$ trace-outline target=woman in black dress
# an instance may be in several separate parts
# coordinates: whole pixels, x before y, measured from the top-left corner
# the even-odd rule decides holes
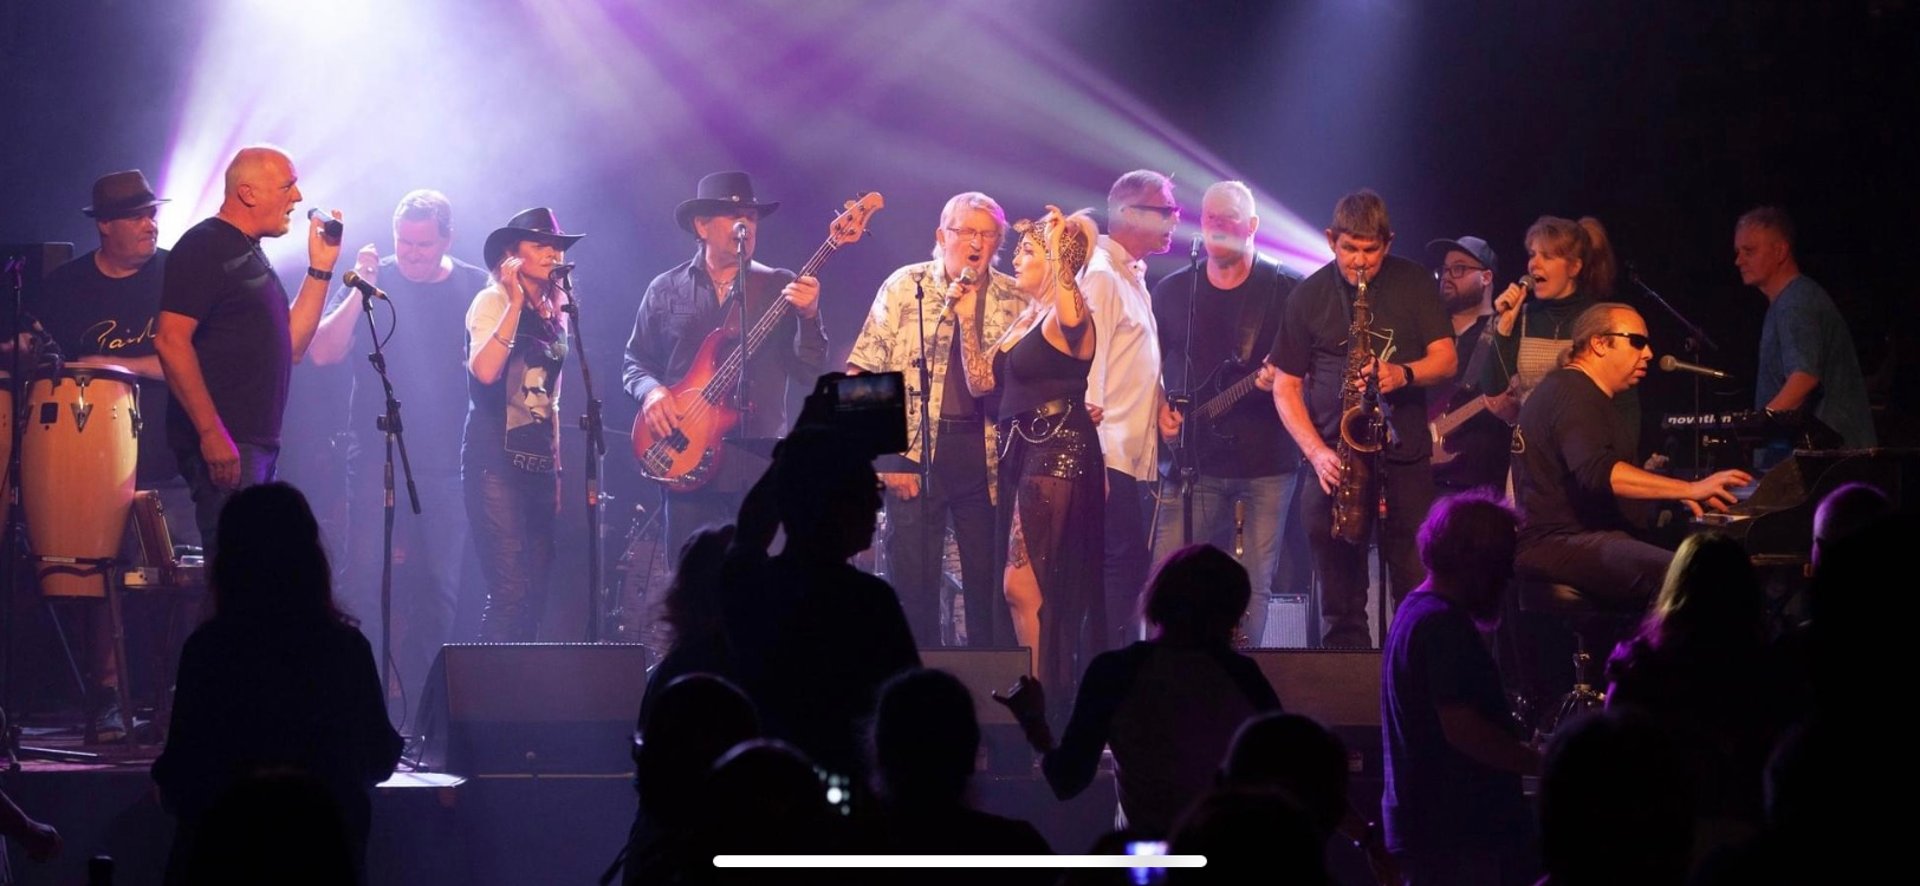
[[[1024,311],[985,358],[991,360],[992,374],[968,371],[976,396],[996,389],[1001,397],[998,429],[1001,530],[1009,542],[1004,587],[1018,641],[1031,650],[1033,671],[1048,685],[1071,686],[1089,655],[1081,656],[1079,637],[1105,637],[1102,584],[1104,472],[1102,454],[1085,401],[1088,374],[1097,344],[1087,305],[1076,281],[1097,242],[1097,229],[1084,211],[1068,217],[1051,205],[1042,220],[1017,222],[1018,239],[1013,264],[1017,288],[1029,301]],[[963,309],[957,312],[965,324],[973,314]]]

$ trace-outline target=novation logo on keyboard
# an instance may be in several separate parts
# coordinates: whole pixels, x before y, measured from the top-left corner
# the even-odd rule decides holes
[[[1688,414],[1668,414],[1662,420],[1662,429],[1751,429],[1763,426],[1770,420],[1764,412],[1756,410],[1739,410],[1725,412]]]

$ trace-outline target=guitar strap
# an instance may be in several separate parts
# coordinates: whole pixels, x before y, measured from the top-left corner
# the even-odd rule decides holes
[[[1265,276],[1271,280],[1272,292],[1267,299],[1249,298],[1243,301],[1236,329],[1236,344],[1232,356],[1236,364],[1244,367],[1249,366],[1256,337],[1265,324],[1269,313],[1280,299],[1279,294],[1280,273],[1278,263],[1270,259],[1257,256],[1248,283],[1256,285],[1254,276]]]

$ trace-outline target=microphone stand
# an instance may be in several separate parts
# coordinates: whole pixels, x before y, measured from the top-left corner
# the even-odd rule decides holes
[[[918,333],[918,356],[916,360],[920,404],[919,429],[922,450],[918,470],[920,483],[917,505],[919,509],[919,558],[927,558],[932,547],[931,515],[928,505],[934,442],[931,431],[930,405],[931,373],[928,359],[924,318],[924,281],[925,271],[914,273],[916,310],[916,322]],[[937,580],[940,572],[936,569],[935,600],[939,600],[941,586]],[[901,576],[906,581],[919,581],[921,576]],[[926,563],[917,561],[923,575]],[[946,313],[943,309],[940,322],[944,323]],[[893,570],[896,566],[890,562],[888,567]]]
[[[7,772],[19,772],[21,755],[50,759],[82,762],[98,760],[98,753],[20,746],[21,727],[9,717],[15,703],[15,596],[25,564],[33,562],[31,542],[26,531],[19,479],[25,427],[25,398],[29,389],[24,339],[30,342],[33,336],[25,329],[24,294],[25,257],[17,254],[5,256],[4,272],[10,283],[11,340],[6,343],[12,353],[9,383],[11,413],[8,417],[11,449],[3,469],[7,495],[4,526],[0,526],[0,545],[0,622],[0,638],[5,640],[3,685],[0,690],[0,753],[4,753]],[[123,714],[131,722],[133,712],[127,709]]]
[[[384,413],[376,418],[376,427],[384,434],[385,454],[383,469],[383,545],[380,599],[381,646],[380,655],[380,672],[383,697],[391,685],[393,666],[391,635],[392,581],[396,507],[394,457],[398,453],[411,512],[420,516],[422,510],[404,439],[401,403],[397,399],[388,374],[382,342],[375,319],[372,293],[361,289],[360,296],[372,346],[368,359],[380,380],[384,396]]]
[[[601,492],[601,471],[605,448],[602,403],[595,394],[581,326],[578,305],[568,268],[556,268],[550,276],[553,287],[567,296],[561,310],[568,316],[586,398],[586,411],[578,423],[585,436],[587,450],[585,477],[588,529],[588,577],[587,642],[601,643],[602,563],[602,509],[605,499]],[[736,274],[736,295],[739,278]]]
[[[746,244],[748,236],[743,223],[737,223],[735,234],[736,273],[732,282],[730,296],[734,301],[738,319],[738,346],[742,356],[739,374],[735,381],[733,397],[735,409],[744,414],[749,405],[747,337],[750,333],[745,301],[744,281],[750,268]],[[746,437],[745,420],[736,423],[731,432],[736,440]]]
[[[1683,346],[1689,355],[1689,361],[1698,364],[1704,364],[1702,345],[1716,351],[1720,348],[1705,332],[1693,323],[1662,296],[1643,281],[1633,263],[1627,262],[1628,278],[1635,288],[1655,302],[1687,330],[1688,334]],[[1696,427],[1692,436],[1692,468],[1696,476],[1703,476],[1706,472],[1701,464],[1702,454],[1702,432]],[[1696,374],[1691,381],[1692,387],[1693,413],[1698,416],[1702,410],[1702,392],[1703,380]]]
[[[1190,447],[1189,421],[1182,421],[1179,432],[1179,478],[1182,514],[1182,547],[1193,544],[1194,498],[1197,475],[1196,455]],[[1190,281],[1183,349],[1183,385],[1187,391],[1191,410],[1194,389],[1192,347],[1196,310],[1198,282],[1203,271],[1200,250],[1200,237],[1196,234],[1190,252]]]

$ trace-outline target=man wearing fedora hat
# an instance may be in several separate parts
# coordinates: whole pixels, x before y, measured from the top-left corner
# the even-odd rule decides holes
[[[717,172],[700,179],[694,197],[675,208],[676,223],[697,239],[694,256],[654,279],[644,293],[625,352],[623,378],[625,390],[640,404],[643,418],[656,433],[669,434],[680,418],[666,388],[688,374],[700,343],[740,308],[728,297],[737,282],[745,300],[746,327],[750,329],[777,299],[785,299],[794,310],[768,335],[767,343],[744,367],[747,396],[737,433],[747,438],[774,438],[787,432],[790,383],[804,395],[824,368],[828,341],[818,315],[819,281],[752,261],[759,221],[778,210],[778,201],[757,201],[751,178],[744,172]],[[765,461],[734,448],[728,452],[716,477],[699,491],[667,495],[667,539],[673,551],[698,526],[731,522],[742,494],[765,468]]]
[[[563,232],[552,210],[542,207],[522,211],[487,237],[482,256],[494,279],[474,296],[465,319],[468,404],[462,448],[462,472],[467,512],[488,593],[481,625],[481,639],[492,642],[534,641],[546,599],[546,575],[554,556],[554,520],[560,506],[558,402],[562,369],[567,352],[567,318],[552,273],[583,235]]]
[[[167,390],[153,340],[168,252],[158,247],[157,207],[167,200],[157,197],[141,171],[131,170],[102,175],[93,185],[91,204],[80,210],[94,221],[100,246],[55,269],[47,278],[28,311],[37,318],[70,363],[112,364],[130,370],[149,382],[140,385],[136,482],[140,489],[158,489],[167,510],[186,515],[189,499],[166,443]],[[126,721],[118,706],[110,620],[90,606],[87,610],[89,705],[94,740],[112,741],[126,734]],[[199,534],[182,523],[175,536],[189,544],[198,543]]]
[[[219,513],[233,491],[274,479],[292,365],[303,358],[316,329],[341,248],[339,238],[326,236],[322,218],[308,219],[308,265],[292,303],[260,246],[260,239],[289,233],[292,213],[302,197],[294,164],[281,149],[252,145],[237,152],[225,171],[223,202],[217,214],[196,224],[177,241],[166,268],[155,342],[172,395],[168,417],[168,441],[192,492],[202,539],[210,550]]]

